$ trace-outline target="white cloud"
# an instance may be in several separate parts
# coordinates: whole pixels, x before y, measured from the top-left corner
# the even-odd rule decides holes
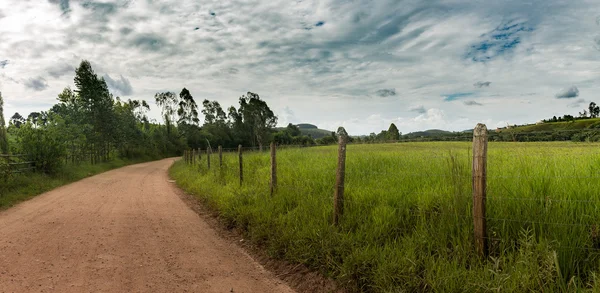
[[[116,96],[130,91],[130,98],[152,101],[154,92],[168,90],[178,92],[186,86],[198,100],[218,100],[224,108],[237,103],[237,98],[248,91],[259,93],[277,113],[281,125],[287,121],[312,123],[332,131],[342,124],[352,134],[366,134],[386,129],[393,121],[404,132],[435,128],[462,130],[472,128],[479,121],[494,125],[500,121],[527,123],[556,115],[577,114],[577,109],[569,107],[571,100],[552,100],[564,86],[577,85],[579,98],[590,100],[600,89],[597,71],[600,65],[597,37],[600,33],[594,1],[567,2],[556,0],[543,1],[533,5],[517,0],[475,2],[466,0],[405,1],[385,0],[378,1],[306,0],[291,5],[285,0],[261,1],[195,1],[189,0],[141,1],[107,0],[89,2],[60,0],[38,1],[2,0],[0,4],[0,62],[0,88],[7,103],[7,113],[47,110],[64,87],[73,85],[74,68],[84,59],[90,60],[99,76],[109,76],[119,83],[110,88]],[[473,92],[472,102],[486,105],[482,107],[465,107],[464,102],[443,102],[443,95]],[[44,81],[38,91],[28,90],[24,85],[31,78]],[[496,36],[503,27],[515,23],[523,25],[509,29],[511,36]],[[474,50],[476,56],[491,57],[483,63],[467,57]],[[151,116],[160,120],[158,109],[152,108]]]

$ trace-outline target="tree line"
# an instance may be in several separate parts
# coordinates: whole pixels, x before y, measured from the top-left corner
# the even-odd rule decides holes
[[[74,88],[67,87],[58,95],[56,104],[46,111],[32,112],[26,116],[16,113],[9,119],[7,127],[4,119],[3,100],[0,93],[0,152],[4,154],[26,154],[31,161],[35,161],[37,170],[49,173],[55,172],[65,165],[86,162],[94,164],[107,161],[116,157],[132,159],[141,158],[158,158],[181,155],[184,149],[222,146],[226,148],[233,148],[239,145],[262,148],[273,141],[279,144],[298,144],[311,145],[328,142],[324,140],[316,140],[300,132],[297,126],[290,124],[285,129],[276,129],[277,117],[267,104],[258,94],[249,92],[238,99],[238,105],[225,109],[216,101],[204,100],[198,104],[190,91],[184,87],[178,94],[170,91],[155,93],[154,100],[161,113],[162,123],[151,122],[147,115],[151,106],[144,100],[125,100],[115,96],[109,91],[106,81],[95,73],[89,61],[83,60],[75,70]]]

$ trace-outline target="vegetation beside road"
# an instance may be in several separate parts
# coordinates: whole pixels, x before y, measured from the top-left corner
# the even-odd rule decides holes
[[[600,170],[599,143],[490,143],[488,161],[488,230],[490,257],[481,259],[474,249],[471,189],[470,142],[433,142],[367,145],[348,145],[346,168],[346,198],[343,217],[338,228],[332,226],[332,217],[337,147],[324,147],[278,150],[277,155],[278,190],[273,197],[269,192],[269,154],[257,152],[244,153],[244,180],[241,188],[239,183],[237,153],[224,153],[224,168],[220,169],[213,156],[212,170],[207,170],[205,155],[195,166],[179,161],[171,168],[170,174],[180,187],[195,195],[220,214],[231,227],[238,227],[246,231],[249,240],[264,245],[271,256],[306,265],[336,279],[340,283],[355,289],[368,292],[481,292],[490,291],[513,292],[561,292],[582,289],[600,290],[597,277],[600,271],[600,229],[596,221],[600,216],[599,204]]]

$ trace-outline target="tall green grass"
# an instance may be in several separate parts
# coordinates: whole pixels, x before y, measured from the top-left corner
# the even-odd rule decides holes
[[[125,160],[116,158],[107,162],[92,165],[88,162],[77,165],[68,165],[64,166],[55,174],[51,175],[33,172],[13,175],[6,179],[0,177],[0,210],[10,207],[18,203],[55,188],[93,175],[124,166],[151,160],[150,158],[134,160],[129,159]]]
[[[345,198],[345,212],[338,227],[331,226],[337,154],[337,147],[324,147],[281,150],[277,153],[279,186],[276,194],[271,197],[269,191],[270,154],[257,152],[244,154],[244,185],[239,184],[237,154],[224,154],[224,168],[219,169],[216,156],[212,157],[212,170],[206,168],[206,156],[195,166],[179,161],[170,170],[171,175],[183,189],[196,195],[212,208],[216,209],[229,226],[243,228],[252,241],[264,245],[271,256],[305,264],[356,290],[372,292],[482,292],[489,291],[512,292],[559,292],[599,288],[596,280],[600,267],[600,222],[600,144],[552,143],[490,143],[488,157],[488,184],[487,213],[490,256],[482,260],[474,250],[471,189],[471,144],[461,142],[436,142],[372,145],[349,145],[347,151]]]

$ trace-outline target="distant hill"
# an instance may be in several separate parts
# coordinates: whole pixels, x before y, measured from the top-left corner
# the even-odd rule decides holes
[[[453,132],[436,129],[432,129],[430,130],[414,132],[403,135],[403,137],[411,138],[412,137],[424,137],[439,136],[450,135],[454,134]]]
[[[305,123],[301,123],[296,125],[300,130],[303,135],[309,135],[313,137],[314,139],[318,139],[326,136],[330,136],[332,131],[321,129],[319,129],[316,125]],[[285,129],[285,127],[277,127],[276,130],[281,130]]]
[[[299,124],[295,125],[297,126],[301,129],[317,129],[319,128],[315,125],[304,123]]]
[[[321,129],[314,125],[305,123],[297,124],[297,125],[303,135],[309,135],[313,137],[314,139],[318,139],[326,136],[330,136],[332,131]]]

